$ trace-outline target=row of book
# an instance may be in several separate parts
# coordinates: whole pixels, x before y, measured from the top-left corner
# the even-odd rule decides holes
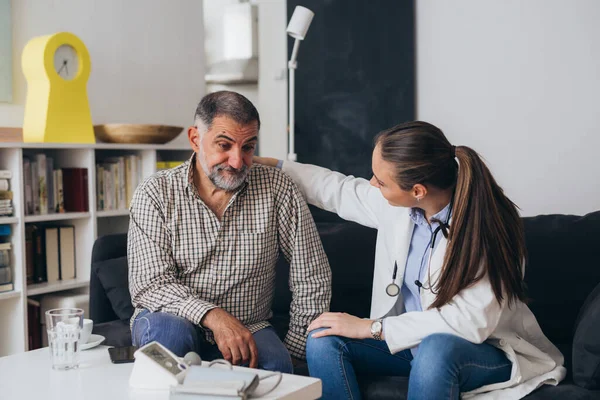
[[[50,283],[62,280],[73,279],[76,277],[75,229],[73,226],[55,226],[30,224],[26,226],[25,234],[26,238],[26,271],[27,283],[30,284],[46,282]]]
[[[0,217],[13,215],[13,208],[12,201],[13,195],[10,186],[10,180],[12,177],[12,172],[9,170],[0,170]]]
[[[54,159],[41,153],[29,158],[24,158],[23,163],[25,210],[25,215],[40,215],[52,213],[77,212],[85,212],[89,211],[88,188],[88,173],[86,168],[54,168]]]
[[[115,157],[104,160],[96,165],[96,173],[97,211],[108,210],[128,209],[132,200],[135,189],[141,181],[142,177],[142,170],[141,157],[136,155],[129,155],[127,156]]]
[[[13,276],[10,253],[11,249],[10,237],[11,233],[11,225],[0,225],[0,293],[14,290]]]

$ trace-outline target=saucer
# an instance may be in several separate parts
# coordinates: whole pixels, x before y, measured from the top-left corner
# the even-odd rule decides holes
[[[81,345],[79,349],[84,350],[89,349],[97,346],[102,343],[105,339],[105,337],[101,335],[93,334],[91,334],[89,339],[87,343]]]

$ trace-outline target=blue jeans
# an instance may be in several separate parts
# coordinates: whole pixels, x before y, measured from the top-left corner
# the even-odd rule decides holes
[[[137,316],[132,328],[132,339],[133,345],[140,347],[152,341],[157,341],[166,347],[179,357],[183,357],[187,353],[191,351],[198,353],[203,360],[209,361],[223,357],[217,346],[205,340],[203,329],[184,318],[167,313],[144,310]],[[293,369],[290,354],[272,327],[268,327],[260,330],[253,334],[258,350],[258,367],[262,369],[287,373],[292,373]]]
[[[470,391],[485,385],[509,380],[512,367],[511,363],[502,351],[489,344],[475,344],[453,335],[445,334],[434,334],[422,340],[414,359],[410,350],[405,350],[391,355],[386,342],[372,339],[352,339],[336,336],[313,338],[309,335],[307,343],[307,358],[310,375],[321,379],[323,383],[323,399],[351,399],[356,400],[361,398],[357,377],[365,375],[386,376],[409,376],[408,400],[425,399],[459,399],[460,392]]]

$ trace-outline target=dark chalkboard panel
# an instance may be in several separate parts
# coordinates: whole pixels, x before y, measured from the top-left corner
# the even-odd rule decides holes
[[[297,4],[312,9],[315,15],[305,40],[300,45],[296,75],[296,138],[295,142],[298,161],[324,166],[344,173],[367,178],[371,177],[371,157],[373,138],[379,131],[415,118],[415,62],[414,1],[396,0],[288,0],[288,22]],[[293,40],[289,38],[288,47],[290,55],[293,47]]]

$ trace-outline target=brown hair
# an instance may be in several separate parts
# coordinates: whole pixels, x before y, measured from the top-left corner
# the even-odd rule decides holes
[[[496,298],[500,304],[505,298],[510,306],[515,300],[526,301],[525,288],[523,280],[523,263],[526,257],[523,223],[513,202],[506,197],[477,152],[466,146],[453,147],[440,129],[426,122],[416,121],[398,125],[379,134],[374,142],[379,147],[382,159],[393,164],[396,170],[395,180],[402,190],[411,190],[416,184],[454,190],[452,205],[452,218],[448,234],[448,242],[441,274],[433,288],[436,298],[430,308],[438,308],[448,303],[462,290],[471,286],[487,275]]]

